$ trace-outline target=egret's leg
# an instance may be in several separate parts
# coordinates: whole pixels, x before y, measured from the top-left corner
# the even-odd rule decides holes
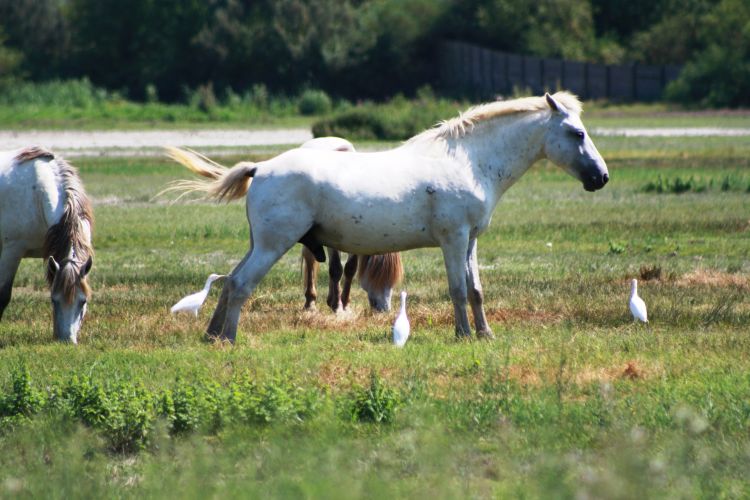
[[[23,254],[23,249],[17,245],[6,244],[2,248],[2,252],[0,255],[0,321],[4,311],[11,299],[12,287],[15,276]]]
[[[456,337],[470,337],[471,331],[466,307],[467,295],[466,249],[468,248],[469,239],[467,234],[458,234],[451,238],[441,245],[445,263],[449,285],[449,292],[454,306],[455,324]]]
[[[492,339],[494,336],[491,329],[488,324],[483,306],[483,293],[482,286],[480,282],[477,255],[477,242],[476,238],[472,238],[469,243],[466,262],[467,272],[467,285],[468,297],[472,310],[478,337]]]
[[[315,309],[315,304],[317,297],[316,282],[319,265],[313,254],[307,247],[303,246],[302,251],[305,292],[305,302],[304,309],[308,310]]]
[[[340,253],[338,250],[328,247],[329,265],[329,290],[327,299],[327,303],[332,310],[336,313],[342,307],[340,287],[340,281],[343,274],[343,268],[341,262]]]

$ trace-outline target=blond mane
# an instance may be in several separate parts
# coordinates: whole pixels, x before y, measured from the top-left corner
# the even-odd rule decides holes
[[[545,111],[550,108],[544,96],[534,96],[505,101],[498,101],[478,105],[470,108],[457,117],[440,122],[434,127],[423,132],[412,138],[409,142],[420,140],[458,138],[465,136],[478,124],[492,119],[520,113]],[[578,115],[582,114],[582,105],[578,97],[568,91],[560,91],[552,95],[554,99],[572,113]]]

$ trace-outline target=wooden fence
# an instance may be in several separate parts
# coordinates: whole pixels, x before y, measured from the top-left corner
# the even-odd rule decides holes
[[[679,65],[664,65],[660,66],[636,64],[607,65],[521,55],[492,50],[461,42],[445,42],[440,46],[439,55],[440,86],[450,92],[483,99],[490,99],[500,95],[510,95],[516,90],[528,89],[535,94],[563,89],[568,90],[585,99],[608,99],[616,101],[653,101],[661,99],[666,84],[677,77],[681,69]]]

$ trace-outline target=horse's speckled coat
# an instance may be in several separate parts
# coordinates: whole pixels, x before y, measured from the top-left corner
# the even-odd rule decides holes
[[[375,254],[424,247],[440,247],[443,253],[455,315],[457,336],[471,335],[466,303],[470,302],[479,336],[493,336],[484,315],[478,271],[476,238],[488,227],[494,210],[503,193],[539,159],[547,158],[581,181],[587,190],[601,189],[608,180],[607,166],[586,133],[579,116],[580,104],[571,94],[559,93],[554,96],[529,98],[505,104],[500,112],[491,105],[479,107],[465,116],[419,135],[397,149],[376,153],[348,153],[295,149],[256,165],[256,174],[247,194],[247,216],[251,226],[253,247],[230,275],[207,331],[208,335],[234,341],[241,307],[271,266],[309,230],[321,244],[356,254]],[[240,172],[231,169],[204,190],[211,192],[227,192]]]

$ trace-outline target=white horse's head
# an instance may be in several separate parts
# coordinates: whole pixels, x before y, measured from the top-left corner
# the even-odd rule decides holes
[[[593,143],[584,126],[577,111],[569,110],[560,102],[550,95],[546,93],[545,98],[552,112],[544,142],[544,153],[548,159],[582,182],[585,190],[594,191],[603,188],[609,179],[608,169],[604,160]]]
[[[64,259],[59,264],[51,255],[48,260],[48,271],[53,277],[51,289],[51,299],[53,307],[53,326],[55,337],[59,340],[77,344],[77,336],[87,310],[87,302],[90,292],[86,277],[92,267],[92,260],[90,256],[83,265],[70,259]]]

